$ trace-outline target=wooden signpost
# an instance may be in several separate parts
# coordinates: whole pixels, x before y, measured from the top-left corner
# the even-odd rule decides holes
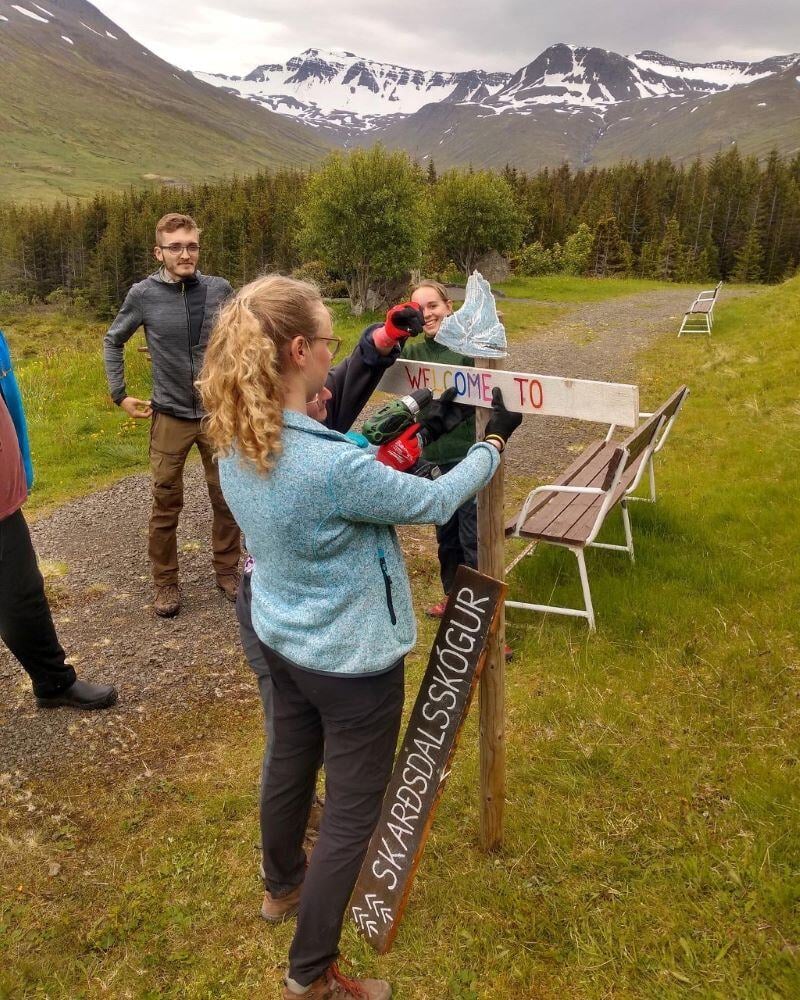
[[[488,609],[480,630],[480,646],[471,647],[459,682],[448,688],[440,658],[454,635],[452,618],[465,603],[451,596],[412,717],[351,904],[352,917],[368,941],[381,953],[391,946],[433,818],[453,751],[478,675],[481,682],[480,716],[481,844],[487,852],[502,846],[505,793],[505,667],[504,568],[503,466],[478,496],[478,575],[460,566],[453,595],[465,590],[486,596]],[[488,283],[476,272],[468,278],[464,307],[444,319],[435,338],[443,345],[475,359],[483,368],[399,360],[385,373],[378,389],[404,396],[416,389],[429,388],[437,395],[454,385],[457,401],[476,406],[477,439],[482,441],[492,402],[492,388],[500,387],[507,409],[527,415],[557,416],[634,428],[639,423],[639,391],[636,385],[506,371],[500,367],[506,351],[505,336]],[[439,708],[437,690],[448,701],[448,708],[436,717],[447,723],[441,731],[432,729],[430,715]]]
[[[380,819],[373,835],[350,904],[351,915],[361,933],[378,953],[387,953],[395,937],[427,839],[478,679],[485,665],[487,647],[494,636],[501,618],[506,585],[461,565],[458,569],[444,616],[439,627],[431,655],[383,803]]]
[[[496,386],[502,390],[504,403],[509,410],[529,415],[561,416],[633,428],[638,425],[639,409],[638,387],[634,385],[513,372],[493,367],[497,362],[485,360],[485,367],[462,367],[450,365],[406,361],[400,358],[386,373],[378,386],[379,390],[402,396],[418,388],[430,388],[436,396],[451,386],[456,386],[456,401],[482,408],[491,407],[492,389]]]

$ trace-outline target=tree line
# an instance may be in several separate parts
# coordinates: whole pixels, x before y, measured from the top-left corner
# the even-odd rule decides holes
[[[598,276],[629,275],[680,281],[729,280],[775,282],[794,272],[800,262],[800,155],[784,160],[775,151],[763,162],[741,156],[735,147],[708,160],[680,166],[665,158],[576,171],[566,165],[529,174],[510,166],[501,171],[451,170],[438,174],[432,161],[424,169],[403,153],[376,148],[332,155],[312,172],[283,169],[183,188],[155,187],[43,207],[0,202],[0,291],[32,299],[79,299],[102,317],[114,313],[131,284],[155,268],[152,254],[155,220],[170,210],[194,215],[203,229],[202,270],[226,276],[236,287],[268,269],[314,277],[328,292],[347,291],[357,312],[369,301],[369,291],[384,289],[412,269],[450,280],[469,272],[483,253],[492,249],[509,256],[516,274],[531,275],[558,272]]]

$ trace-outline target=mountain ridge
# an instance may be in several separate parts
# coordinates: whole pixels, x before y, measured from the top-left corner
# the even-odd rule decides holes
[[[603,48],[554,43],[516,72],[489,72],[477,69],[448,73],[436,70],[422,70],[370,60],[349,51],[310,48],[281,64],[264,64],[242,78],[200,73],[199,78],[276,111],[296,117],[317,128],[342,127],[344,140],[360,133],[382,129],[432,103],[473,104],[500,113],[528,114],[540,105],[559,104],[571,108],[594,108],[602,110],[624,101],[720,93],[779,73],[800,60],[800,53],[749,62],[729,60],[695,63],[679,60],[650,49],[626,56]]]

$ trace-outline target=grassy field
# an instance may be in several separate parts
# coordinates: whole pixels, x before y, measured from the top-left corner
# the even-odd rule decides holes
[[[577,622],[511,614],[509,633],[517,654],[508,672],[508,834],[503,851],[488,858],[477,849],[477,724],[470,718],[394,950],[378,960],[347,925],[341,946],[356,970],[390,978],[398,1000],[544,998],[790,998],[800,995],[800,836],[798,788],[800,733],[797,554],[800,536],[796,505],[800,404],[800,280],[719,307],[713,338],[676,338],[673,328],[639,364],[643,401],[662,400],[683,381],[693,392],[658,465],[659,502],[632,508],[637,559],[596,551],[587,557],[600,630],[592,636]],[[24,820],[6,825],[0,909],[0,998],[257,998],[278,996],[277,983],[293,928],[267,928],[258,919],[259,890],[254,852],[261,727],[256,705],[218,706],[153,729],[144,770],[98,778],[90,801],[78,776],[38,789],[35,801],[64,803],[36,827]],[[521,565],[511,580],[512,596],[575,598],[574,560],[544,550]],[[419,651],[409,658],[408,695],[417,686],[434,631],[423,619]]]
[[[640,292],[681,287],[674,283],[666,283],[647,279],[621,278],[589,279],[558,274],[539,277],[514,277],[495,286],[509,298],[529,298],[548,302],[561,303],[591,302],[633,294]],[[691,293],[696,294],[697,288],[695,284],[686,286],[691,301]],[[715,282],[711,281],[709,286],[713,287]],[[506,303],[502,303],[500,307],[505,308]]]

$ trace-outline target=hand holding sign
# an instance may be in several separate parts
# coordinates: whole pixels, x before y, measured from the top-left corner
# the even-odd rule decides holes
[[[522,415],[508,410],[505,406],[500,388],[496,387],[492,391],[492,414],[487,423],[484,436],[484,441],[499,441],[501,453],[504,449],[511,435],[522,422]]]

